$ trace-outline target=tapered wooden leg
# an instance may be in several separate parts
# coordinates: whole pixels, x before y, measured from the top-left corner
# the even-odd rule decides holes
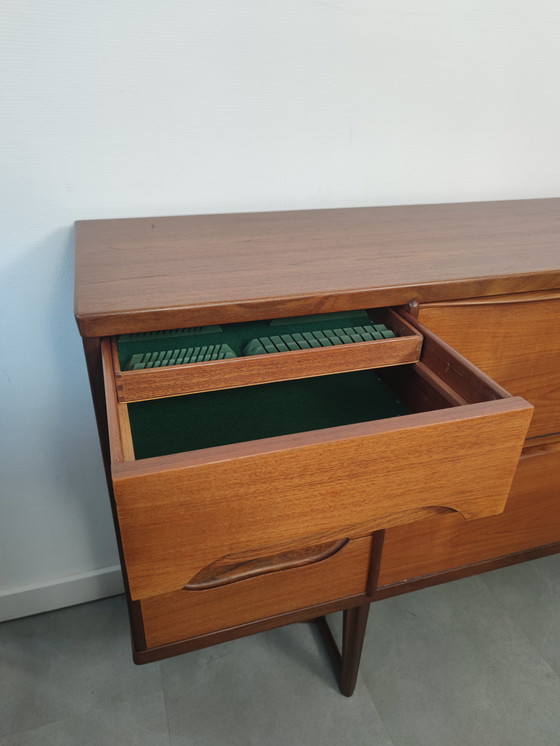
[[[343,638],[340,677],[339,685],[341,693],[349,698],[354,692],[356,684],[370,606],[369,602],[360,606],[345,610],[343,614]]]
[[[374,531],[366,596],[368,600],[362,604],[343,611],[343,629],[342,652],[340,652],[325,618],[321,617],[315,620],[326,646],[339,673],[339,687],[342,694],[349,697],[353,694],[356,685],[360,662],[371,602],[375,599],[379,574],[384,537],[384,530]]]

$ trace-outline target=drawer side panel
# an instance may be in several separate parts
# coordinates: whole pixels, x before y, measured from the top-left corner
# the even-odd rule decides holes
[[[522,396],[535,406],[535,413],[528,433],[529,437],[560,432],[560,297],[522,299],[523,295],[501,299],[429,304],[420,306],[419,318],[422,323],[515,396]]]

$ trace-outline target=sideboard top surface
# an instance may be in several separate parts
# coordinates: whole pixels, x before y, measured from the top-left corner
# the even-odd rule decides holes
[[[560,199],[530,200],[296,211],[81,221],[76,222],[76,264],[75,309],[81,335],[94,337],[130,332],[401,304],[410,300],[433,301],[560,288]]]

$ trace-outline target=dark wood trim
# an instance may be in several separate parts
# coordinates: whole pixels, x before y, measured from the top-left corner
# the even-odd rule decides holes
[[[344,611],[343,626],[342,663],[340,677],[340,692],[347,697],[351,697],[355,690],[368,618],[371,604],[369,602]]]
[[[372,542],[369,573],[367,585],[367,592],[369,599],[374,600],[377,596],[378,582],[381,566],[383,548],[385,537],[385,530],[377,530],[372,537]]]
[[[391,585],[379,587],[376,594],[376,600],[381,600],[410,592],[483,573],[554,554],[560,553],[560,541],[543,546],[534,548],[511,554],[505,555],[469,565],[433,574]]]
[[[315,620],[324,643],[333,663],[339,679],[339,687],[342,694],[348,697],[352,696],[355,689],[371,601],[376,597],[377,587],[381,564],[382,553],[385,535],[385,530],[380,530],[373,533],[370,560],[370,565],[367,586],[368,602],[344,611],[343,627],[342,654],[340,651],[324,616]]]
[[[127,597],[128,608],[132,639],[133,650],[145,650],[147,647],[145,632],[140,602],[131,600]]]
[[[415,298],[408,302],[404,308],[413,318],[418,319],[420,306],[419,301]]]
[[[337,677],[339,676],[342,665],[342,656],[337,643],[333,635],[325,616],[321,616],[313,620],[316,625],[333,666]]]
[[[524,451],[521,456],[527,455],[535,455],[538,453],[538,449],[548,450],[557,449],[560,445],[560,432],[556,432],[538,436],[531,436],[526,439],[525,444]]]
[[[319,632],[336,671],[338,677],[340,690],[343,695],[349,697],[354,693],[356,685],[368,617],[371,604],[369,602],[344,611],[342,653],[340,651],[325,617],[321,617],[315,620]]]
[[[127,604],[133,651],[146,647],[145,634],[139,602],[131,600],[125,561],[113,490],[111,467],[111,460],[107,413],[101,347],[101,340],[97,338],[85,338],[83,343],[93,403],[100,443],[117,543]]]
[[[185,590],[204,590],[218,587],[261,575],[268,574],[293,568],[306,566],[320,562],[335,555],[348,544],[349,539],[345,538],[311,546],[301,546],[266,556],[256,556],[254,551],[223,557],[200,570],[184,587]]]
[[[180,641],[144,650],[136,649],[132,650],[135,664],[143,664],[166,659],[171,657],[225,642],[294,623],[312,621],[322,616],[364,604],[365,595],[361,594],[340,599],[269,617],[263,619]]]
[[[101,353],[101,340],[97,338],[83,338],[83,345],[95,416],[107,482],[111,490],[110,453],[107,412],[105,404],[105,393],[103,369]]]

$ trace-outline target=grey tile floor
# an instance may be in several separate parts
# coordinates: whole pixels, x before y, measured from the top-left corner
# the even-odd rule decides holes
[[[5,746],[180,746],[341,746],[560,746],[560,555],[383,601],[372,608],[357,691],[351,700],[340,696],[319,637],[312,625],[298,624],[138,668],[131,663],[124,598],[118,597],[7,623],[0,625],[0,745]],[[334,628],[340,627],[339,614],[331,619]]]

